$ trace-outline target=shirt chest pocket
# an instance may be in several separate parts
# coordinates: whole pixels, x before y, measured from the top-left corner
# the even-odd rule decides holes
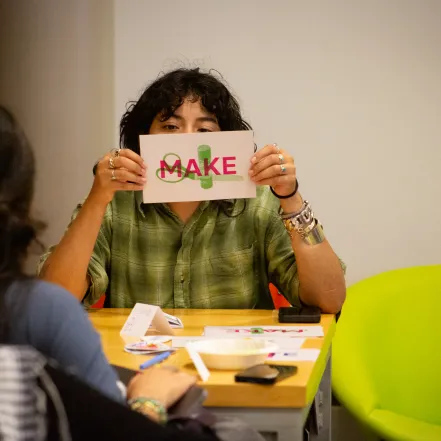
[[[254,244],[247,247],[229,252],[224,252],[214,255],[209,258],[208,273],[208,290],[210,294],[210,308],[231,308],[235,309],[248,308],[253,308],[256,303],[254,284],[256,279],[254,271],[255,267],[254,260]]]

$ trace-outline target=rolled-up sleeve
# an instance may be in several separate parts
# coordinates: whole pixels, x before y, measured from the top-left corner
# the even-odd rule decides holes
[[[90,306],[96,303],[102,295],[106,293],[109,281],[107,271],[110,266],[112,227],[112,214],[111,203],[107,207],[88,267],[88,275],[90,279],[90,284],[87,292],[83,300],[84,305]],[[37,269],[37,274],[40,273],[47,259],[57,246],[54,245],[45,253],[40,257]],[[83,203],[79,203],[71,216],[71,220],[67,228],[69,229],[82,207]]]
[[[274,284],[292,305],[301,306],[299,295],[299,282],[296,259],[292,247],[290,237],[279,217],[275,214],[272,219],[268,228],[266,236],[266,256],[268,263],[268,269],[269,281]]]
[[[283,224],[279,216],[274,216],[268,229],[267,233],[266,250],[268,265],[269,281],[274,284],[288,301],[294,306],[301,306],[299,293],[300,283],[298,275],[296,259],[292,247],[291,239]],[[340,258],[340,263],[344,273],[346,272],[346,266]]]

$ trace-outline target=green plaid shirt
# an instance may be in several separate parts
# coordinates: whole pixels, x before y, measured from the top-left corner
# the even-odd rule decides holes
[[[142,192],[118,192],[108,206],[90,262],[88,271],[92,282],[84,301],[88,305],[93,304],[106,292],[106,306],[128,308],[139,302],[157,305],[164,308],[232,308],[243,309],[254,308],[271,309],[273,304],[269,289],[269,282],[275,284],[292,304],[299,304],[299,284],[296,262],[290,239],[278,214],[279,202],[266,187],[258,187],[258,198],[246,200],[246,209],[236,217],[227,216],[226,211],[233,209],[233,201],[220,201],[202,202],[190,220],[185,224],[164,204],[142,204]],[[245,200],[237,200],[232,216],[243,210]],[[40,260],[40,267],[51,251],[50,249]],[[73,220],[80,209],[80,204],[73,214]]]

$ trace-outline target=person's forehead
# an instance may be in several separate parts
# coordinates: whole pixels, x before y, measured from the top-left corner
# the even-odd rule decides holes
[[[190,111],[200,113],[206,115],[210,114],[209,113],[202,105],[199,99],[196,100],[192,99],[186,99],[179,108],[176,109],[174,113],[178,115],[182,114],[186,111]]]

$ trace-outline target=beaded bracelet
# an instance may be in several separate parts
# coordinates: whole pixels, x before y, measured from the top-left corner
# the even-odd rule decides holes
[[[129,400],[128,403],[132,410],[143,414],[147,416],[154,414],[158,417],[160,424],[165,424],[168,418],[166,409],[159,401],[152,399],[141,397],[140,397]]]

